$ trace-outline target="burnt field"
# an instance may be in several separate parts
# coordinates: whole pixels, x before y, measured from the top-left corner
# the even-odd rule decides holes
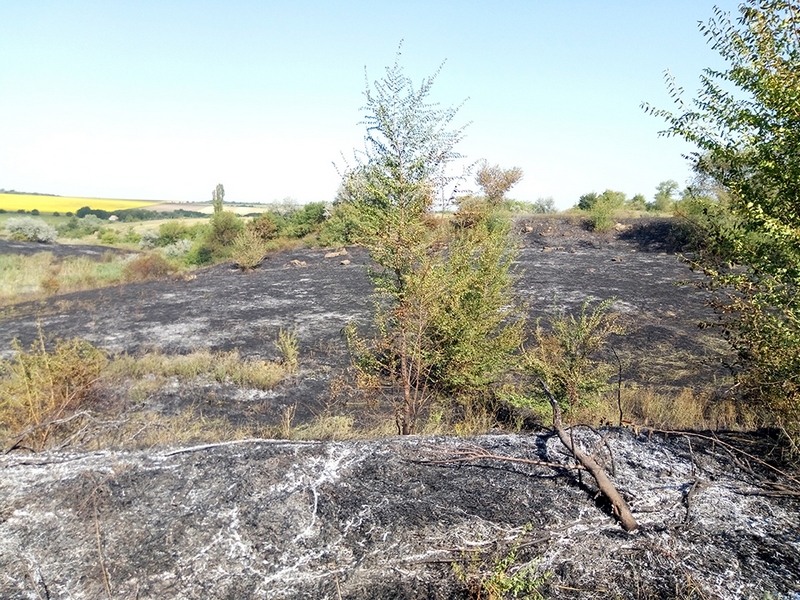
[[[349,359],[343,328],[353,322],[363,331],[370,330],[373,295],[367,271],[370,262],[363,249],[349,248],[347,254],[326,258],[326,249],[302,249],[273,254],[255,271],[243,274],[227,263],[174,279],[142,282],[56,296],[46,300],[6,306],[0,314],[0,353],[9,358],[13,338],[27,346],[38,337],[39,326],[47,338],[82,338],[114,355],[157,351],[166,354],[184,354],[203,349],[218,351],[237,350],[244,359],[276,360],[280,358],[274,342],[280,329],[296,331],[300,346],[299,371],[271,390],[248,389],[229,383],[197,380],[150,390],[141,407],[169,414],[191,406],[208,416],[222,416],[233,423],[277,424],[290,407],[297,423],[326,412],[353,412],[358,418],[358,406],[348,405]],[[627,385],[648,386],[668,394],[684,389],[721,391],[730,373],[732,358],[716,328],[699,328],[699,324],[714,322],[715,314],[705,305],[707,293],[695,285],[703,277],[692,272],[680,255],[683,245],[676,222],[665,219],[633,219],[604,234],[587,231],[579,220],[559,217],[521,221],[514,227],[521,247],[517,268],[517,292],[528,308],[531,326],[558,311],[578,311],[585,301],[614,299],[612,310],[619,313],[627,331],[612,341],[622,366],[622,381]],[[56,255],[85,251],[79,246],[48,246],[6,242],[0,252],[29,252],[55,249]],[[125,403],[126,387],[120,386],[109,401]]]

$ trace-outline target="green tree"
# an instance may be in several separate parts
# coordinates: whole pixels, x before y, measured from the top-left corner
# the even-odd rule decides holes
[[[458,108],[440,108],[427,100],[439,70],[416,87],[402,71],[399,51],[393,66],[387,68],[384,78],[367,88],[364,123],[367,127],[365,151],[356,157],[357,164],[346,171],[336,200],[356,210],[347,220],[356,229],[355,238],[367,248],[378,267],[371,274],[381,301],[375,318],[379,335],[372,341],[350,336],[362,375],[396,391],[393,397],[398,433],[413,433],[423,409],[441,392],[462,394],[484,387],[508,361],[508,355],[521,342],[521,327],[512,293],[511,265],[515,250],[506,233],[505,226],[494,218],[491,205],[484,205],[467,228],[433,221],[430,212],[437,191],[456,181],[447,173],[447,166],[460,156],[455,147],[463,136],[463,129],[451,126]]]
[[[675,113],[643,105],[646,111],[666,119],[668,126],[663,135],[678,135],[697,145],[698,150],[691,156],[695,170],[724,189],[727,202],[704,211],[709,247],[743,268],[731,269],[708,253],[702,263],[714,286],[728,292],[717,303],[727,320],[727,334],[747,366],[740,385],[765,406],[772,408],[779,422],[796,439],[800,438],[800,91],[800,2],[796,0],[747,0],[740,5],[737,22],[716,7],[714,17],[700,27],[703,34],[728,64],[725,70],[705,69],[697,96],[690,104],[683,101],[682,91],[668,75],[668,87],[679,109]]]
[[[629,209],[642,211],[646,210],[646,198],[641,194],[635,194],[631,199],[627,201],[626,206]]]
[[[675,196],[679,189],[679,184],[674,180],[666,180],[658,184],[653,202],[648,204],[647,207],[651,211],[666,212],[671,210],[676,199]]]
[[[591,209],[598,200],[598,196],[595,192],[591,192],[580,196],[577,206],[578,209],[587,211]]]
[[[225,193],[224,188],[222,184],[218,184],[215,189],[212,193],[212,203],[214,214],[222,213],[223,209],[223,202]]]

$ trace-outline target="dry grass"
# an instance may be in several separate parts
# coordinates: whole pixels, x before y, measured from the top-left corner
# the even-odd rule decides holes
[[[623,386],[618,399],[616,391],[607,393],[602,400],[574,412],[570,420],[575,423],[583,423],[595,425],[607,424],[618,425],[620,403],[622,409],[623,423],[633,425],[675,430],[738,430],[751,429],[759,424],[760,419],[749,409],[733,399],[717,397],[712,391],[698,391],[687,388],[663,388]]]
[[[38,299],[54,294],[78,291],[117,284],[123,280],[123,273],[129,259],[122,255],[108,253],[101,262],[84,257],[67,257],[59,260],[51,252],[43,252],[29,256],[0,254],[0,305],[7,305],[26,300]]]
[[[267,434],[271,431],[250,427],[237,427],[225,418],[209,419],[192,406],[175,415],[165,415],[135,407],[176,378],[183,382],[202,379],[248,388],[271,389],[291,372],[281,364],[254,359],[243,359],[237,351],[225,352],[198,351],[184,355],[167,355],[155,352],[134,356],[122,355],[109,360],[104,353],[83,340],[57,341],[51,349],[46,347],[42,332],[38,340],[28,351],[15,344],[16,358],[0,362],[0,443],[4,446],[23,446],[38,449],[76,443],[86,448],[117,447],[146,447],[165,444],[228,440]],[[307,435],[323,435],[336,440],[351,424],[331,420],[317,424]],[[103,391],[127,388],[128,393],[113,405],[98,403],[97,398],[110,396]]]
[[[13,359],[0,361],[0,439],[5,439],[15,445],[24,445],[38,450],[45,447],[54,433],[69,421],[74,414],[92,403],[92,389],[108,361],[104,353],[83,340],[58,341],[53,349],[48,351],[45,345],[44,337],[40,329],[38,340],[27,351],[15,341],[12,345],[17,354]]]
[[[160,378],[175,377],[184,381],[202,377],[222,383],[229,382],[240,386],[266,390],[274,387],[290,372],[282,364],[254,359],[242,359],[237,350],[226,352],[215,352],[205,349],[182,355],[167,355],[157,351],[135,356],[123,355],[115,357],[103,374],[109,381],[131,379],[142,382],[149,387],[148,378]]]

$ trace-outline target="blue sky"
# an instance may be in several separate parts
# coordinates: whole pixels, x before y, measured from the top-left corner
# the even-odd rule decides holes
[[[418,82],[446,60],[431,97],[447,106],[465,101],[456,123],[472,122],[459,149],[470,159],[521,167],[526,176],[510,195],[523,200],[552,196],[561,209],[573,205],[581,194],[608,188],[651,197],[658,182],[674,178],[682,184],[691,175],[682,154],[692,149],[680,140],[657,137],[663,123],[640,110],[643,100],[662,108],[672,106],[662,78],[668,68],[691,97],[702,68],[723,66],[696,26],[711,17],[713,5],[735,13],[736,1],[676,0],[552,0],[302,1],[78,1],[0,0],[0,188],[71,195],[192,201],[209,200],[215,184],[224,183],[227,200],[249,202],[294,198],[302,202],[332,199],[340,180],[334,165],[363,145],[364,128],[360,125],[365,66],[371,81],[380,77],[404,39],[402,61],[406,74]]]

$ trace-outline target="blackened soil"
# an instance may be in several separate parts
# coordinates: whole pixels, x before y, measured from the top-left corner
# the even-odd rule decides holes
[[[43,302],[23,303],[4,308],[0,314],[0,355],[11,356],[11,340],[18,337],[26,346],[36,338],[39,323],[47,336],[62,338],[82,337],[112,353],[133,353],[155,349],[168,353],[185,353],[196,349],[237,350],[245,357],[279,359],[274,342],[280,329],[296,329],[301,346],[301,371],[272,392],[242,391],[228,386],[188,385],[157,393],[151,398],[154,406],[195,405],[204,398],[229,398],[230,402],[206,402],[207,411],[226,413],[231,420],[259,418],[274,424],[287,406],[297,406],[296,420],[302,421],[325,410],[332,400],[331,383],[344,373],[350,361],[342,331],[352,321],[364,330],[370,327],[373,298],[367,271],[369,260],[363,249],[350,248],[348,254],[326,259],[324,249],[293,250],[272,255],[255,271],[243,274],[228,264],[198,271],[188,278],[144,282],[58,296]],[[628,332],[614,340],[614,348],[623,365],[624,380],[657,386],[706,388],[728,376],[730,358],[725,343],[714,329],[699,329],[699,324],[716,319],[705,303],[707,293],[691,284],[702,281],[677,254],[684,246],[681,229],[673,219],[641,219],[620,224],[614,231],[595,234],[574,218],[557,217],[517,223],[520,246],[517,292],[528,306],[532,321],[562,311],[579,311],[586,301],[614,299],[613,310],[621,313]],[[3,244],[0,250],[28,252],[35,248],[51,251],[59,245]]]

